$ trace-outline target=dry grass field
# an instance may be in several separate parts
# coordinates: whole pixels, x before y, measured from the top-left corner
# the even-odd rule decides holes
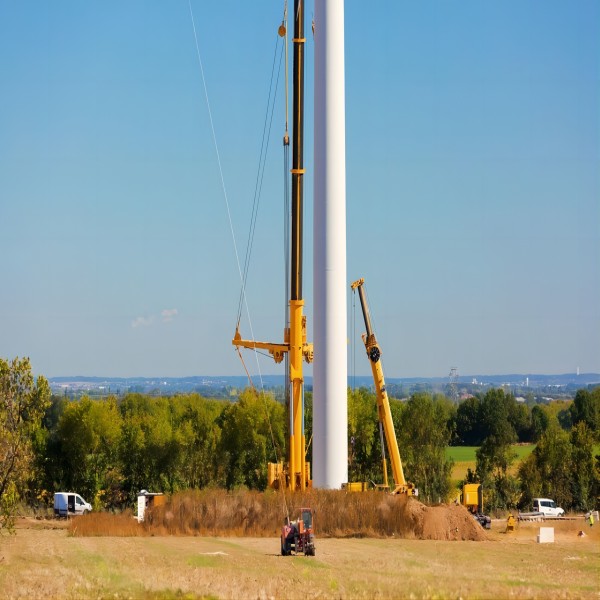
[[[586,537],[578,537],[577,532],[584,527],[583,521],[552,522],[556,530],[556,543],[539,545],[534,541],[540,523],[523,525],[514,533],[503,534],[504,522],[495,522],[486,542],[378,538],[318,538],[316,557],[281,557],[278,538],[167,536],[118,537],[79,537],[70,535],[66,522],[23,520],[19,522],[16,536],[0,538],[0,597],[12,598],[300,598],[600,598],[600,529],[586,530]]]

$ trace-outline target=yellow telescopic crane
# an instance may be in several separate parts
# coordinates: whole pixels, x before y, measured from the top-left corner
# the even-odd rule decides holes
[[[282,362],[285,354],[289,352],[289,385],[291,389],[290,408],[290,429],[288,454],[289,458],[288,463],[268,463],[268,486],[275,488],[283,486],[293,490],[304,490],[311,485],[310,464],[305,461],[306,447],[304,428],[304,395],[303,358],[308,364],[313,360],[313,344],[307,343],[306,326],[306,318],[303,314],[302,284],[303,176],[305,172],[303,164],[304,108],[304,0],[295,0],[294,14],[293,101],[292,175],[290,292],[289,311],[289,328],[284,329],[284,343],[260,342],[242,339],[238,327],[232,342],[237,347],[268,350],[277,363]],[[285,27],[279,31],[285,35]]]
[[[408,483],[405,479],[387,393],[381,360],[381,351],[372,328],[369,309],[363,287],[364,279],[362,278],[351,284],[351,290],[358,291],[366,329],[366,333],[362,337],[371,366],[375,386],[378,410],[378,415],[381,439],[383,462],[384,487],[389,489],[387,473],[387,463],[384,446],[383,434],[384,432],[390,458],[394,483],[392,494],[404,494],[418,496],[418,491],[412,483]]]

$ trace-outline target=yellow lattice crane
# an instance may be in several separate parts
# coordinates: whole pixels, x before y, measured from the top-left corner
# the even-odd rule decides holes
[[[292,156],[291,248],[290,275],[289,328],[284,328],[284,343],[273,343],[242,339],[238,326],[232,343],[237,347],[267,350],[277,363],[281,363],[287,353],[289,358],[290,422],[288,461],[268,464],[268,485],[275,488],[283,486],[292,490],[303,490],[311,485],[310,464],[305,461],[306,443],[304,431],[304,393],[303,360],[310,364],[313,358],[313,345],[307,342],[306,318],[303,314],[302,284],[303,228],[303,178],[305,171],[303,163],[304,109],[304,0],[295,0],[294,14],[293,115]],[[283,144],[289,144],[289,138],[286,133]],[[285,35],[285,26],[279,30],[280,35]]]

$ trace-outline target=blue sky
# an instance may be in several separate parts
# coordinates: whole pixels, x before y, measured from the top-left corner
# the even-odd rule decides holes
[[[453,366],[462,374],[600,372],[600,9],[596,1],[410,2],[346,2],[346,71],[348,283],[364,276],[388,376],[445,376]],[[187,0],[173,2],[111,1],[0,2],[0,357],[30,356],[35,372],[47,375],[176,376],[199,374],[244,374],[232,346],[240,283],[202,83]],[[238,251],[245,252],[271,69],[284,2],[191,1]],[[282,181],[283,89],[280,84],[249,275],[248,300],[256,339],[280,341],[283,327]],[[307,45],[307,118],[304,298],[310,326],[312,313],[312,39]],[[350,375],[356,350],[356,375],[370,372],[358,338],[349,342]],[[266,357],[259,362],[263,374],[282,371]],[[349,338],[353,329],[353,297],[348,292]],[[307,2],[307,31],[314,4]],[[356,333],[364,329],[357,310]],[[253,356],[245,360],[256,373]],[[241,331],[251,335],[246,319]]]

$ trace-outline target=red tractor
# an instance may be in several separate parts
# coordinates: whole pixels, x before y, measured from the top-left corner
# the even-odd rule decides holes
[[[307,556],[315,556],[315,548],[313,528],[313,516],[312,509],[308,508],[301,508],[299,512],[299,519],[292,521],[286,520],[286,524],[282,527],[281,538],[281,555],[286,556],[290,556],[293,550],[296,555],[302,553]]]

